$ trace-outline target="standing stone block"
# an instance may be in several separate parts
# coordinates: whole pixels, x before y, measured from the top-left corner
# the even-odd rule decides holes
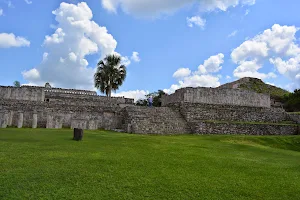
[[[14,111],[10,111],[8,121],[8,126],[12,126],[13,122]]]
[[[96,120],[90,120],[88,123],[88,130],[95,130],[99,127],[97,127],[97,123]]]
[[[62,122],[62,118],[58,116],[55,118],[55,127],[53,128],[58,129],[62,129],[62,124],[63,126]]]
[[[19,113],[18,122],[18,126],[16,127],[21,128],[23,127],[23,116],[24,116],[22,112]]]
[[[37,115],[35,112],[33,115],[32,128],[37,128]]]
[[[6,114],[3,114],[3,119],[1,120],[0,118],[1,124],[0,123],[1,127],[2,128],[7,128],[8,117],[8,113],[4,113]]]
[[[73,136],[73,140],[79,141],[82,140],[83,134],[83,129],[74,128]]]
[[[47,116],[47,121],[46,128],[49,129],[53,128],[53,116],[49,114]]]

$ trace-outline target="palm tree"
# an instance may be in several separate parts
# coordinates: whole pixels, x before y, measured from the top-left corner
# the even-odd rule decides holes
[[[15,87],[20,87],[20,82],[18,81],[14,81],[14,83],[13,83]]]
[[[111,94],[112,90],[116,91],[123,83],[126,77],[126,68],[125,66],[121,64],[121,57],[113,54],[114,55],[109,55],[99,62],[97,66],[97,70],[94,76],[94,81],[96,89],[97,88],[103,93],[104,93],[109,97],[111,97]]]

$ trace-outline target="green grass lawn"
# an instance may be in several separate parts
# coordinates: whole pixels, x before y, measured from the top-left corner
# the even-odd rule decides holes
[[[84,140],[80,142],[72,141],[72,130],[22,129],[0,129],[0,200],[23,199],[154,199],[197,199],[201,200],[224,199],[286,200],[300,199],[300,136],[270,136],[266,137],[258,136],[198,136],[194,135],[174,136],[157,136],[124,134],[104,131],[85,131]]]

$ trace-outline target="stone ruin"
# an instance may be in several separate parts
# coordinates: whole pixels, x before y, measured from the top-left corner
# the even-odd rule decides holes
[[[92,129],[115,129],[121,127],[122,119],[122,108],[128,105],[133,105],[134,101],[130,99],[119,97],[108,98],[103,96],[98,96],[95,91],[77,90],[72,89],[50,88],[41,87],[23,86],[18,88],[14,87],[8,87],[0,86],[0,123],[2,128],[9,127],[16,127],[20,128],[24,127],[29,128],[73,128]]]
[[[121,97],[114,97],[110,98],[102,96],[98,96],[96,92],[92,91],[56,88],[27,86],[17,87],[0,86],[0,126],[3,128],[11,127],[26,128],[49,128],[53,129],[70,128],[77,128],[91,130],[103,129],[108,130],[121,130],[128,133],[151,134],[238,134],[273,135],[294,135],[299,133],[298,124],[300,120],[297,116],[292,116],[286,113],[283,108],[272,106],[269,94],[260,94],[245,90],[225,88],[184,88],[177,90],[174,94],[162,96],[162,107],[154,108],[142,107],[133,105],[135,100]],[[279,124],[284,121],[291,121],[296,124]]]

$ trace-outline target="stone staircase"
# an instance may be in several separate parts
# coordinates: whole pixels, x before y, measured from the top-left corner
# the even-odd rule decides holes
[[[147,107],[129,106],[123,109],[123,128],[126,132],[130,133],[151,134],[184,134],[191,133],[191,130],[187,123],[178,111],[172,109],[168,107],[159,107],[157,108],[153,107],[151,108]]]

